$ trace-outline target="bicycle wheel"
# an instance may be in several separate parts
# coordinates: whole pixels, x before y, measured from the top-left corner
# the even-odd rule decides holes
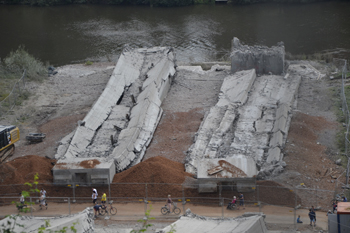
[[[100,209],[99,212],[100,215],[104,215],[108,213],[108,210],[106,209]]]
[[[180,208],[176,207],[175,207],[173,211],[176,215],[179,215],[181,212]]]
[[[113,215],[117,214],[117,209],[118,208],[112,207],[111,206],[110,213]]]
[[[168,214],[168,211],[167,207],[162,207],[161,209],[161,213],[164,215]]]

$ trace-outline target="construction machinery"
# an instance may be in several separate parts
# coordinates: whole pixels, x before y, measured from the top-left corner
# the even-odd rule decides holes
[[[15,147],[14,143],[18,141],[20,138],[20,133],[18,127],[12,125],[8,126],[6,126],[0,125],[0,164],[4,161],[10,156],[14,154]]]

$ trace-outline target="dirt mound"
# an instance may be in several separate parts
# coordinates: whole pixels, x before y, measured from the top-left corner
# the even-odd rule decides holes
[[[51,170],[53,166],[52,162],[55,162],[55,160],[49,159],[42,157],[34,155],[27,155],[29,156],[24,156],[11,161],[0,165],[0,179],[2,185],[11,184],[23,184],[26,182],[33,182],[34,175],[38,172],[39,178],[38,183],[45,183],[49,182],[52,183],[53,179],[52,175]]]
[[[123,172],[119,173],[114,176],[113,183],[169,183],[180,184],[184,182],[186,176],[193,176],[189,173],[186,173],[183,164],[160,156],[156,156],[148,159]]]

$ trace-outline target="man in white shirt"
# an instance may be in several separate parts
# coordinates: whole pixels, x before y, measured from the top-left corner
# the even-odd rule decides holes
[[[92,190],[92,194],[93,204],[96,204],[97,199],[98,195],[97,190],[93,188]]]

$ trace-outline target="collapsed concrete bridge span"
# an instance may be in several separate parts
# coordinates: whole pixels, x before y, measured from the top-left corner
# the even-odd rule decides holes
[[[232,56],[232,64],[247,60],[252,61],[245,64],[244,68],[251,68],[259,64],[259,74],[258,78],[255,69],[238,71],[233,64],[231,68],[234,73],[226,77],[221,88],[218,103],[209,110],[196,135],[195,142],[188,150],[185,165],[186,171],[197,175],[200,184],[199,191],[204,192],[216,191],[217,183],[230,182],[243,190],[243,185],[254,186],[256,177],[263,179],[267,176],[281,172],[284,166],[282,150],[287,137],[291,116],[291,112],[299,86],[301,78],[293,73],[282,75],[283,67],[275,67],[276,63],[271,66],[271,62],[266,62],[266,54],[271,58],[279,60],[279,64],[283,64],[284,58],[284,47],[272,48],[272,53],[269,49],[260,50],[260,55],[255,47],[251,50],[249,46],[240,47],[239,52],[234,49]],[[243,172],[228,173],[226,168],[219,164],[224,162]],[[266,70],[272,70],[280,75],[266,74],[261,74]],[[265,61],[267,65],[260,66],[261,61]],[[236,39],[235,44],[240,46]],[[217,172],[212,173],[213,169]]]
[[[111,77],[105,89],[88,114],[79,124],[76,130],[62,140],[55,156],[58,161],[53,169],[54,183],[59,184],[69,184],[73,183],[82,184],[94,183],[105,184],[111,182],[116,171],[121,171],[141,161],[148,146],[162,114],[161,104],[167,93],[175,73],[175,55],[172,48],[162,47],[156,47],[148,49],[134,49],[124,50],[120,57]]]

